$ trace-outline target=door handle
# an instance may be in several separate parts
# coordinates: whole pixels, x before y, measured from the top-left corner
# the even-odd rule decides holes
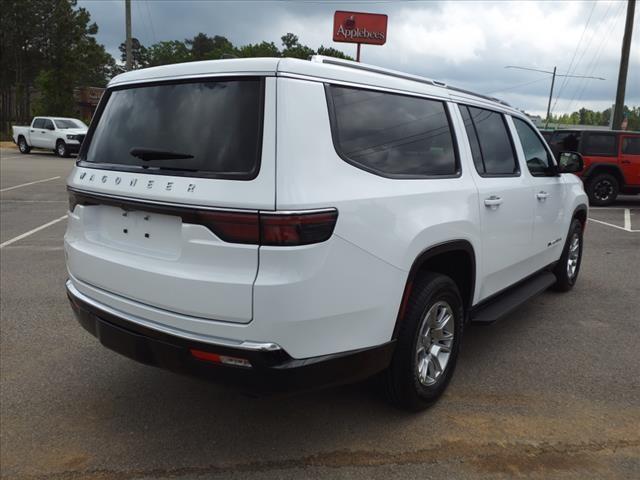
[[[549,194],[548,193],[544,191],[541,191],[536,194],[537,199],[542,201],[546,200],[549,196]]]
[[[30,130],[31,134],[32,133],[36,132],[34,130]]]
[[[493,209],[497,208],[503,201],[501,197],[495,195],[491,195],[491,196],[485,199],[484,202],[485,206],[489,207]]]

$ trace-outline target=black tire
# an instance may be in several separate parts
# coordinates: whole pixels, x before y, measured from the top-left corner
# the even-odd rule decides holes
[[[404,318],[401,319],[395,351],[391,364],[384,373],[387,397],[391,403],[401,408],[413,411],[420,411],[435,403],[445,390],[452,376],[457,359],[463,330],[464,316],[463,303],[457,286],[451,278],[442,274],[427,272],[416,280],[406,306]],[[433,355],[427,353],[429,349],[423,349],[422,360],[418,350],[420,341],[423,347],[427,342],[433,342],[430,332],[428,341],[421,334],[421,329],[428,313],[434,309],[439,313],[441,307],[452,314],[454,327],[449,329],[454,335],[448,347],[448,357],[441,373],[433,378],[427,375],[432,364],[428,358],[423,370],[425,378],[421,380],[422,375],[419,369],[421,362],[425,362],[426,357],[433,359]],[[438,329],[427,329],[436,333]],[[436,341],[431,346],[440,344]],[[448,311],[443,304],[449,307]]]
[[[31,148],[27,143],[25,137],[21,136],[18,139],[18,146],[20,153],[24,154],[28,154],[30,152]]]
[[[56,155],[60,156],[61,157],[69,157],[70,155],[69,150],[65,142],[61,140],[58,140],[55,151]]]
[[[616,199],[618,195],[620,186],[618,180],[614,175],[607,173],[601,173],[595,175],[587,181],[587,194],[591,205],[602,206],[611,205]]]
[[[583,225],[578,219],[574,218],[571,223],[563,251],[561,256],[553,271],[557,279],[557,281],[552,288],[556,291],[561,292],[567,292],[573,288],[577,280],[580,268],[582,258],[583,242]],[[572,249],[573,244],[577,239],[577,258],[571,260],[576,263],[572,270],[569,264],[572,254],[575,249]]]

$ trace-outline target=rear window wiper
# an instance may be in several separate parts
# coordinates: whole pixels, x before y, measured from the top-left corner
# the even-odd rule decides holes
[[[158,160],[188,159],[193,158],[192,154],[174,152],[155,149],[145,148],[137,148],[135,147],[129,150],[130,155],[134,156],[143,160],[143,161]]]

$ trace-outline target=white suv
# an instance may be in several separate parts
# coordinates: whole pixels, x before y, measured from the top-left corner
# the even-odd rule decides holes
[[[568,291],[575,283],[580,265],[587,201],[579,178],[563,174],[581,169],[580,154],[562,153],[558,166],[544,140],[524,114],[499,101],[416,76],[327,57],[315,57],[310,61],[290,59],[237,59],[180,64],[127,72],[113,79],[106,90],[68,182],[70,209],[65,245],[69,275],[67,292],[80,323],[107,347],[139,361],[177,371],[248,385],[262,391],[308,388],[354,381],[382,372],[391,400],[405,408],[419,409],[432,403],[444,390],[453,373],[465,323],[493,321],[549,286]]]

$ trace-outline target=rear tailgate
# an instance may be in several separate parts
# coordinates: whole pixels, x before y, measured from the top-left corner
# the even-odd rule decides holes
[[[258,267],[258,245],[242,241],[243,230],[252,226],[235,224],[233,233],[227,236],[211,226],[211,219],[251,218],[251,212],[275,209],[275,77],[236,77],[136,85],[107,92],[89,132],[77,166],[68,179],[72,209],[65,241],[69,274],[81,288],[83,283],[159,309],[205,319],[244,323],[251,322],[253,286]]]

